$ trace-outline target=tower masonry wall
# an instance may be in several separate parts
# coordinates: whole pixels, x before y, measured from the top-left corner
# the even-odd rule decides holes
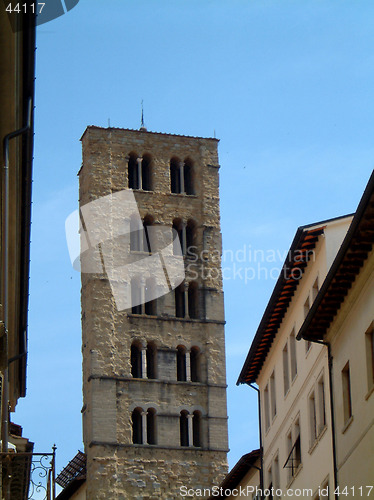
[[[82,137],[83,163],[80,172],[80,207],[111,194],[129,189],[129,158],[150,158],[151,190],[133,189],[141,219],[151,218],[153,226],[171,228],[177,219],[185,225],[193,221],[193,243],[184,257],[169,257],[184,263],[186,287],[183,297],[190,297],[187,291],[193,282],[198,290],[194,312],[187,308],[181,317],[177,317],[177,301],[175,289],[156,299],[153,311],[128,309],[118,310],[108,277],[104,272],[82,273],[82,288],[83,418],[84,445],[87,456],[87,499],[178,499],[181,485],[191,488],[207,488],[220,484],[227,471],[226,454],[228,450],[224,323],[224,309],[221,267],[221,242],[219,200],[219,172],[217,140],[120,129],[88,127]],[[170,161],[192,165],[193,194],[171,193],[171,172]],[[130,239],[117,239],[111,250],[111,258],[120,265],[123,251],[127,259],[139,260],[139,252],[130,251]],[[195,423],[189,420],[189,444],[182,444],[182,412],[186,412]],[[138,411],[142,414],[141,444],[135,440],[134,413]],[[178,352],[182,347],[187,365],[185,377],[179,377]],[[134,372],[133,345],[141,352],[143,366]],[[92,257],[98,268],[102,263],[102,253],[98,249]],[[108,238],[110,238],[110,221],[123,214],[108,214]],[[150,439],[148,418],[153,412],[155,416]],[[155,278],[145,273],[142,279]],[[194,352],[198,353],[197,361],[193,361]],[[151,345],[152,361],[148,358]],[[147,371],[152,362],[153,372]]]
[[[132,449],[127,448],[117,449],[113,457],[106,446],[98,446],[89,450],[87,456],[87,477],[100,478],[100,490],[95,480],[88,484],[87,493],[87,499],[106,500],[110,499],[125,500],[174,500],[178,498],[192,498],[180,495],[187,488],[200,489],[212,487],[211,478],[223,478],[227,472],[225,452],[208,452],[209,458],[205,456],[207,452],[200,452],[192,449],[187,451],[169,450],[164,450],[161,456],[154,454],[152,449],[140,446]],[[198,470],[199,474],[193,473],[194,468]]]

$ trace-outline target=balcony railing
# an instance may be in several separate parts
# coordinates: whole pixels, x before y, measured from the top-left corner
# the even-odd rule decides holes
[[[7,500],[55,500],[56,495],[55,490],[55,457],[56,447],[54,446],[51,453],[40,453],[16,452],[0,453],[1,468],[0,469],[1,479],[0,488],[1,486],[0,498]]]

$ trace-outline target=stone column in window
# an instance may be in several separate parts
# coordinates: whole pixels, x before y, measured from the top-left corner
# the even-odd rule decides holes
[[[144,251],[144,241],[146,238],[144,224],[141,224],[141,225],[138,231],[138,251]]]
[[[186,282],[184,282],[184,296],[185,314],[185,318],[189,319],[189,310],[188,293],[188,283]]]
[[[193,414],[187,414],[188,426],[188,444],[190,447],[193,446]]]
[[[147,350],[146,347],[143,346],[141,350],[141,354],[142,372],[142,378],[147,378],[147,358],[146,354]]]
[[[127,164],[126,166],[126,170],[128,174],[126,177],[127,177],[127,187],[131,187],[129,185],[129,162],[130,158],[131,157],[127,156],[126,155],[125,160]]]
[[[179,169],[180,187],[180,191],[181,193],[185,193],[184,175],[184,162],[180,162],[179,165]]]
[[[140,290],[141,310],[141,314],[145,314],[145,279],[143,275],[140,280]]]
[[[142,190],[142,158],[137,158],[137,162],[138,180],[138,189],[141,190]]]
[[[142,413],[141,411],[142,423],[142,444],[146,444],[147,442],[147,416],[148,412],[147,411],[143,411]]]
[[[183,220],[180,224],[180,230],[181,234],[180,241],[182,249],[182,255],[185,256],[186,254],[187,249],[186,240],[186,224]]]
[[[186,357],[186,381],[189,382],[191,381],[191,352],[187,350],[185,355]]]

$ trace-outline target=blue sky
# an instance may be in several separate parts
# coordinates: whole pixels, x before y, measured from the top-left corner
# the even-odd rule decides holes
[[[27,397],[19,402],[13,420],[24,426],[24,434],[35,442],[37,451],[48,451],[56,442],[58,472],[82,448],[81,425],[81,380],[80,277],[70,264],[64,233],[65,218],[77,208],[78,192],[77,173],[81,164],[80,138],[87,125],[108,126],[132,128],[140,127],[140,102],[144,99],[145,123],[150,131],[219,138],[221,211],[224,250],[244,249],[286,252],[298,226],[354,212],[374,165],[374,32],[373,28],[374,6],[373,1],[209,0],[136,0],[80,0],[79,5],[62,17],[38,27],[34,166]],[[230,461],[232,467],[241,455],[258,447],[257,400],[251,388],[235,385],[240,369],[276,281],[263,275],[246,282],[239,278],[224,280],[225,297]],[[267,267],[282,266],[281,259]],[[254,267],[249,259],[241,266]],[[226,262],[230,277],[233,264]]]

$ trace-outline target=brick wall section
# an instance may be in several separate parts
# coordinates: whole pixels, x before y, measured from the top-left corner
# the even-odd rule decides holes
[[[87,493],[90,500],[103,499],[178,498],[180,485],[196,488],[219,484],[227,471],[226,452],[228,448],[227,427],[223,292],[222,287],[218,160],[216,140],[121,129],[88,127],[82,137],[83,163],[80,172],[80,206],[112,193],[128,188],[127,158],[132,152],[141,157],[146,153],[152,156],[152,192],[134,191],[141,217],[152,215],[155,224],[171,227],[174,217],[196,221],[196,259],[185,259],[186,280],[199,282],[199,319],[176,319],[174,291],[157,300],[157,312],[155,316],[133,315],[130,310],[118,311],[106,276],[99,274],[82,274],[83,395],[84,399],[83,421],[85,450],[88,458]],[[156,380],[132,379],[130,351],[134,339],[144,346],[150,341],[157,347]],[[135,407],[156,409],[157,445],[132,445],[131,413]],[[195,195],[170,194],[170,161],[172,157],[193,160]],[[179,344],[189,349],[195,345],[201,350],[199,382],[178,382],[176,370],[176,351]],[[201,448],[180,448],[180,411],[184,409],[191,412],[198,410],[202,416],[202,431]]]

